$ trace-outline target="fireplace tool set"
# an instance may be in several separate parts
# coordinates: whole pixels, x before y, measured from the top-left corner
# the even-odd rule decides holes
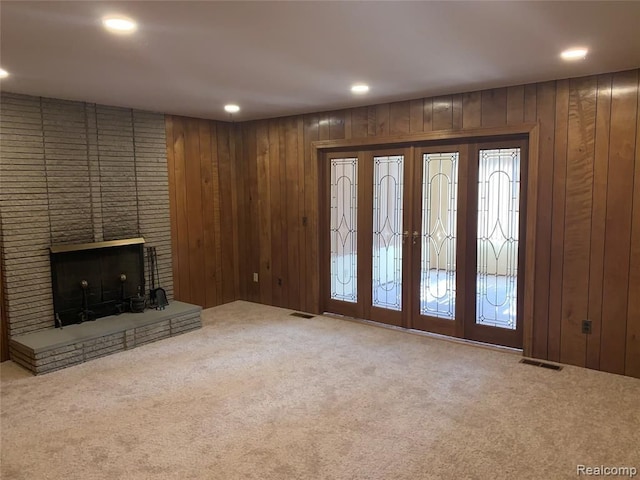
[[[168,303],[166,292],[163,288],[155,286],[156,276],[158,277],[158,283],[160,279],[157,261],[156,247],[150,246],[147,249],[147,256],[149,264],[151,284],[151,287],[149,293],[149,299],[150,307],[154,307],[158,310],[164,310]]]
[[[87,291],[89,284],[86,280],[83,279],[80,284],[82,291],[82,310],[78,313],[79,319],[79,323],[94,319],[94,312],[88,308],[88,293]]]

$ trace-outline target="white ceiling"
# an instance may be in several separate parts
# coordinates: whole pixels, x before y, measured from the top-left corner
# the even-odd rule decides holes
[[[0,5],[0,65],[12,74],[0,84],[5,91],[103,103],[212,119],[230,119],[222,108],[225,103],[236,102],[243,108],[233,119],[243,120],[369,104],[635,68],[640,66],[640,2],[271,2],[215,2],[3,1]],[[136,19],[140,30],[131,36],[114,36],[101,29],[101,17],[116,12]],[[567,47],[585,45],[592,51],[584,62],[566,63],[557,54]],[[371,84],[370,94],[355,98],[348,88],[357,80]]]

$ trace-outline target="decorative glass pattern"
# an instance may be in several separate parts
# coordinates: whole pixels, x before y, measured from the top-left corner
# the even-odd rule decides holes
[[[332,159],[330,165],[330,264],[331,298],[337,300],[356,303],[357,299],[357,169],[357,158],[346,158],[342,159]]]
[[[456,275],[456,242],[457,220],[458,170],[459,152],[437,153],[423,155],[421,246],[422,253],[421,258],[420,314],[447,319],[455,319]]]
[[[509,329],[516,329],[517,313],[517,277],[519,230],[520,182],[520,149],[516,148],[481,150],[479,154],[477,264],[476,323]]]
[[[402,310],[402,238],[403,216],[403,177],[404,155],[382,156],[374,157],[373,187],[373,251],[372,304],[377,307],[395,310]]]

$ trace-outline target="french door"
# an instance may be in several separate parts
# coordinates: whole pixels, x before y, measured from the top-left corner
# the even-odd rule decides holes
[[[325,311],[453,336],[520,348],[522,344],[522,267],[524,263],[524,232],[525,182],[522,177],[526,169],[527,141],[515,139],[501,142],[452,145],[412,145],[380,150],[366,150],[326,153],[323,164],[324,203],[322,269],[323,298]]]

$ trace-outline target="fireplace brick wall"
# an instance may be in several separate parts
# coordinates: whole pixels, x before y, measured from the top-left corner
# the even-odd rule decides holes
[[[143,236],[148,244],[157,247],[161,284],[171,300],[173,292],[167,163],[164,115],[156,113],[86,103],[20,95],[3,92],[0,96],[0,234],[6,311],[10,336],[41,330],[54,326],[49,250],[50,245],[81,243]]]

